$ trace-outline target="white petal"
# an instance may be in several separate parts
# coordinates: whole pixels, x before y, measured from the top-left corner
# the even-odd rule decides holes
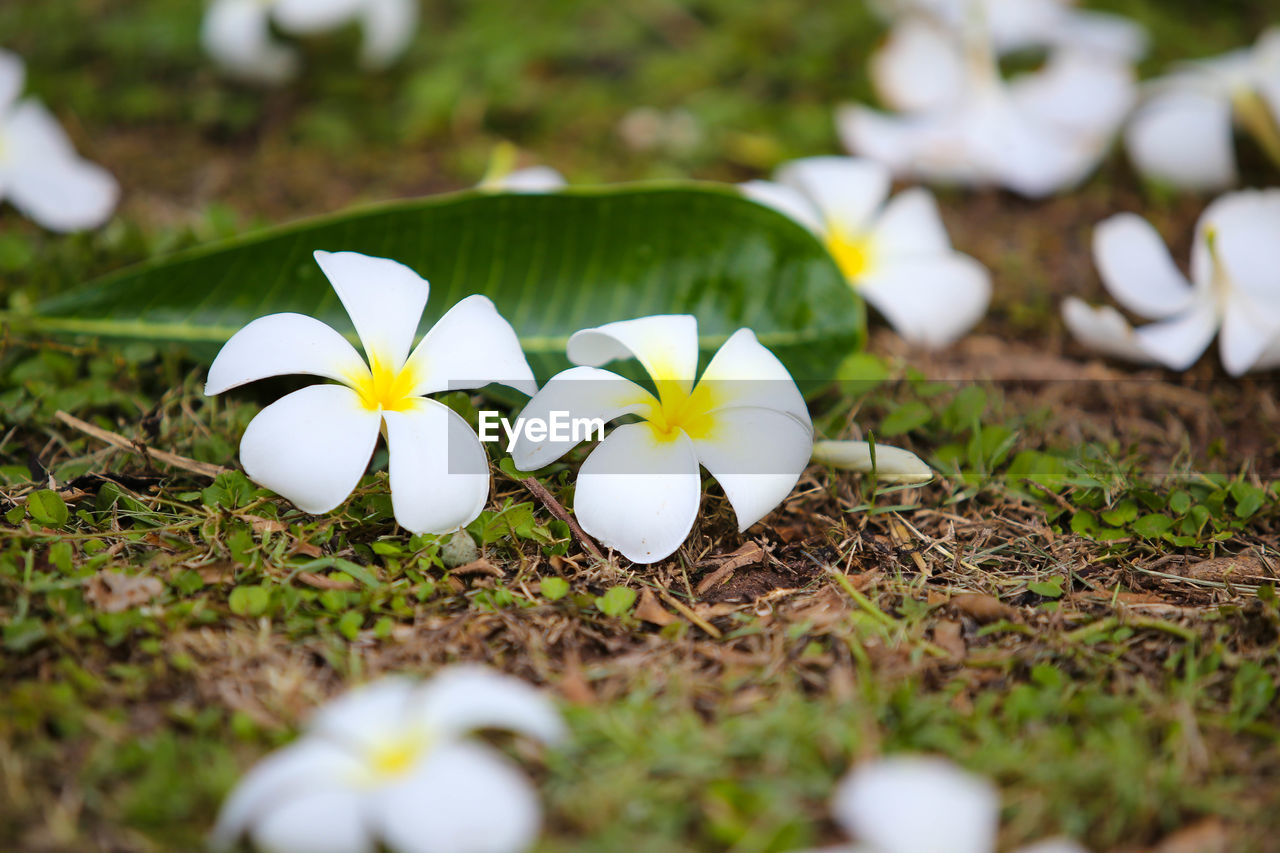
[[[701,495],[701,481],[692,441],[682,431],[670,440],[660,440],[648,423],[620,425],[597,447],[582,465],[576,484],[574,510],[583,530],[606,546],[617,550],[634,563],[654,563],[672,554],[688,536],[696,517]]]
[[[933,480],[933,470],[915,454],[903,449],[877,443],[875,447],[875,460],[874,469],[878,480],[885,482],[919,483]],[[815,442],[811,459],[817,463],[852,471],[871,473],[873,468],[870,442],[856,441],[827,440]]]
[[[715,354],[698,382],[698,388],[705,388],[711,397],[710,409],[757,407],[787,413],[799,423],[808,426],[811,422],[807,406],[798,388],[786,368],[776,356],[759,342],[752,330],[743,328],[735,332]]]
[[[792,492],[800,475],[809,463],[813,443],[811,426],[782,411],[754,407],[723,409],[714,412],[714,425],[709,433],[693,439],[698,460],[718,481],[734,509],[740,533],[771,512]]]
[[[1029,198],[1040,198],[1077,185],[1094,169],[1104,153],[1108,140],[1072,132],[1025,111],[1011,100],[993,95],[978,102],[956,118],[957,126],[953,131],[945,124],[933,128],[919,157],[926,174],[934,157],[945,167],[950,168],[948,160],[957,157],[950,150],[949,134],[955,132],[963,138],[962,156],[972,161],[983,182],[998,184]]]
[[[521,772],[495,751],[479,744],[459,742],[437,746],[407,781],[380,792],[374,802],[375,819],[386,847],[399,853],[518,853],[534,846],[541,828],[541,810],[535,793]]]
[[[1280,334],[1276,334],[1270,341],[1267,348],[1263,351],[1255,362],[1252,369],[1259,371],[1280,368]]]
[[[361,54],[361,61],[364,67],[371,69],[385,68],[405,53],[414,39],[418,23],[418,0],[366,0],[363,13],[364,39]]]
[[[318,791],[341,789],[346,779],[352,778],[359,768],[359,764],[351,753],[339,746],[320,739],[305,737],[267,757],[252,768],[236,786],[224,802],[210,837],[210,844],[215,850],[229,849],[243,836],[261,815],[271,811],[284,801],[301,794]]]
[[[353,323],[368,357],[385,363],[395,369],[402,365],[409,354],[429,293],[428,283],[409,267],[392,260],[350,252],[332,253],[316,250],[315,259],[337,293]]]
[[[858,289],[865,299],[882,314],[902,337],[913,344],[934,348],[944,347],[960,338],[984,317],[991,294],[990,275],[984,266],[970,257],[955,252],[937,256],[902,259],[877,267],[860,281]]]
[[[1109,218],[1096,226],[1093,236],[1093,255],[1100,275],[1109,292],[1127,309],[1146,318],[1165,318],[1181,313],[1187,309],[1195,295],[1191,285],[1175,264],[1160,234],[1144,219],[1132,213],[1122,213]]]
[[[829,230],[841,233],[862,233],[887,198],[891,182],[890,171],[881,164],[872,160],[832,156],[820,156],[791,161],[778,169],[775,178],[778,183],[794,188],[811,200],[827,224]]]
[[[260,817],[250,832],[256,848],[263,853],[372,853],[377,849],[361,810],[363,797],[354,790],[334,789],[302,792],[283,800]]]
[[[568,360],[576,364],[597,367],[611,361],[633,356],[638,359],[655,383],[674,382],[686,390],[692,387],[698,364],[697,320],[691,315],[659,315],[611,323],[575,333],[567,343]]]
[[[307,725],[308,738],[344,746],[354,755],[365,755],[377,745],[404,732],[412,731],[417,722],[416,715],[421,688],[418,682],[401,676],[387,676],[347,691],[319,708]]]
[[[945,108],[963,97],[964,61],[959,48],[959,40],[933,23],[921,18],[909,18],[893,27],[885,44],[873,53],[870,63],[870,73],[878,96],[883,104],[897,111],[909,112]]]
[[[276,42],[271,36],[268,18],[268,8],[258,0],[214,0],[206,12],[201,28],[201,42],[205,49],[226,71],[244,79],[267,83],[277,83],[289,79],[297,72],[298,56],[290,49]]]
[[[1017,849],[1014,853],[1090,853],[1086,848],[1069,839],[1063,838],[1055,838],[1034,843]]]
[[[1123,315],[1111,306],[1092,307],[1075,297],[1067,297],[1062,304],[1063,318],[1066,326],[1071,334],[1082,346],[1106,355],[1128,361],[1143,364],[1158,363],[1158,359],[1143,348],[1141,341]]]
[[[1145,28],[1137,22],[1119,15],[1097,11],[1073,9],[1059,25],[1055,41],[1064,46],[1133,62],[1139,61],[1148,51],[1148,38]]]
[[[1076,133],[1089,134],[1103,142],[1110,139],[1132,107],[1137,94],[1132,70],[1126,63],[1108,59],[1083,51],[1060,50],[1052,54],[1048,63],[1041,71],[1021,76],[1010,83],[1010,94],[1019,110],[1039,121]]]
[[[289,394],[261,411],[247,426],[240,445],[241,463],[250,479],[278,493],[306,512],[317,514],[328,512],[343,502],[358,483],[367,466],[379,434],[380,418],[378,413],[365,408],[357,394],[347,387],[336,385],[314,385]]]
[[[79,157],[57,121],[40,102],[28,98],[17,105],[4,128],[5,159],[9,160],[8,176],[8,193],[12,203],[30,217],[48,229],[63,232],[99,227],[109,219],[119,197],[119,185],[106,170]]]
[[[1260,316],[1249,310],[1249,305],[1242,300],[1229,300],[1225,308],[1219,340],[1220,356],[1224,367],[1231,376],[1240,376],[1254,368],[1280,333],[1280,318],[1271,318]]]
[[[1230,101],[1217,95],[1193,91],[1169,91],[1155,96],[1139,108],[1131,120],[1125,133],[1126,147],[1135,168],[1145,176],[1188,189],[1209,190],[1232,185],[1237,182]]]
[[[915,145],[914,138],[921,124],[921,120],[914,118],[904,118],[875,111],[860,105],[847,105],[838,108],[836,114],[837,132],[844,147],[852,154],[871,158],[886,165],[894,174],[900,176],[909,174],[912,170]]]
[[[1274,121],[1280,122],[1280,26],[1273,26],[1261,35],[1254,46],[1252,61],[1255,84],[1259,93],[1268,104]]]
[[[393,508],[397,522],[411,532],[441,534],[459,529],[477,518],[488,499],[489,487],[488,459],[476,433],[456,412],[433,400],[420,398],[406,412],[383,412],[387,430],[390,482]]]
[[[39,224],[53,231],[70,232],[96,228],[109,220],[119,198],[119,186],[110,173],[95,164],[77,158],[60,161],[43,161],[17,170],[10,176],[9,199],[14,205]]]
[[[557,374],[532,398],[517,418],[516,423],[547,423],[547,437],[534,441],[522,430],[510,451],[514,463],[520,470],[534,471],[558,459],[586,438],[580,431],[576,437],[569,429],[567,437],[559,440],[552,431],[553,412],[571,418],[597,419],[606,423],[624,414],[642,413],[657,405],[657,400],[644,388],[616,374],[593,367],[575,367]]]
[[[307,374],[325,377],[349,385],[369,369],[350,343],[331,327],[311,317],[292,312],[261,317],[244,326],[222,347],[210,368],[205,388],[205,395],[214,395],[253,381],[272,376]]]
[[[25,65],[23,61],[18,55],[6,50],[0,49],[0,114],[6,112],[10,106],[16,102],[23,90],[25,83]]]
[[[285,31],[296,34],[306,34],[331,30],[344,25],[356,18],[367,4],[367,0],[274,0],[271,4],[272,15],[276,23]]]
[[[1197,226],[1196,241],[1196,274],[1208,277],[1212,275],[1214,255],[1228,279],[1228,287],[1232,297],[1241,299],[1263,324],[1280,323],[1280,190],[1234,192],[1220,197],[1206,209]],[[1213,236],[1213,254],[1208,252],[1210,232]]]
[[[423,686],[415,702],[414,713],[432,731],[452,740],[478,729],[501,729],[517,732],[547,743],[556,743],[565,737],[566,729],[558,711],[546,693],[519,679],[480,666],[458,665],[442,670]]]
[[[1193,303],[1185,314],[1138,328],[1135,333],[1143,349],[1151,354],[1171,370],[1185,370],[1197,361],[1209,344],[1217,331],[1219,320],[1215,306],[1210,300]]]
[[[18,103],[7,117],[5,132],[6,159],[14,166],[26,168],[35,163],[61,163],[78,157],[73,145],[56,118],[44,105],[34,98],[27,98]]]
[[[482,188],[491,190],[532,194],[554,192],[567,186],[567,181],[562,174],[553,168],[546,166],[534,166],[515,170],[485,184]]]
[[[964,0],[943,1],[932,5],[945,7],[946,16],[956,30],[981,25],[988,29],[995,50],[1004,53],[1045,46],[1066,17],[1062,0]],[[985,21],[975,18],[980,15],[985,16]]]
[[[536,384],[514,329],[498,312],[490,299],[482,295],[472,295],[458,302],[428,331],[409,359],[408,366],[414,370],[417,380],[410,394],[417,396],[449,390],[471,390],[493,383],[505,385],[528,395],[536,393]]]
[[[777,210],[811,231],[820,238],[825,238],[826,225],[811,201],[802,193],[793,187],[767,181],[753,180],[739,184],[739,190],[748,198],[758,203]]]
[[[867,843],[879,853],[991,853],[995,848],[999,804],[997,791],[991,784],[940,759],[908,756],[884,759],[855,768],[838,787],[831,804],[834,816],[854,838]]]
[[[902,191],[890,200],[875,225],[872,235],[872,244],[877,255],[922,254],[948,253],[951,247],[948,235],[937,206],[936,199],[929,190],[917,187]]]

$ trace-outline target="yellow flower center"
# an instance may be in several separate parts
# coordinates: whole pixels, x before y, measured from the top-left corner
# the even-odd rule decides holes
[[[422,759],[431,746],[431,739],[426,732],[419,731],[400,732],[375,746],[365,757],[362,770],[354,781],[368,787],[374,787],[386,784],[411,771]]]
[[[698,383],[690,393],[677,381],[669,379],[654,379],[659,393],[659,403],[655,406],[651,404],[648,412],[643,415],[650,424],[659,440],[666,441],[674,440],[682,431],[695,440],[709,436],[715,425],[715,418],[709,411],[716,406],[715,395],[708,383]]]
[[[375,777],[388,778],[399,776],[408,771],[422,752],[421,746],[417,742],[404,741],[391,743],[375,752],[370,761],[370,769]]]
[[[869,236],[860,236],[847,239],[838,228],[833,228],[826,241],[827,248],[845,277],[851,281],[855,281],[866,274],[874,263],[874,255],[872,241]]]
[[[375,356],[370,358],[370,368],[368,373],[352,378],[351,387],[356,391],[365,407],[371,411],[390,411],[399,412],[407,410],[416,398],[410,394],[417,383],[417,372],[408,364],[397,371],[384,360]]]

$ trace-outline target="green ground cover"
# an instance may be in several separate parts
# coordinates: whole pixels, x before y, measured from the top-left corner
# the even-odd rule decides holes
[[[440,540],[406,535],[391,519],[382,457],[343,509],[317,519],[257,488],[234,469],[238,436],[279,385],[203,398],[204,365],[177,347],[42,339],[7,327],[0,339],[0,848],[29,850],[195,850],[229,787],[260,755],[289,740],[310,709],[345,686],[387,671],[428,672],[446,661],[483,661],[546,685],[563,699],[575,736],[565,749],[527,755],[547,804],[546,850],[785,850],[840,840],[825,808],[832,785],[852,761],[891,749],[940,753],[998,781],[1005,797],[1004,844],[1067,832],[1098,850],[1147,850],[1193,831],[1235,850],[1278,849],[1280,776],[1280,601],[1280,390],[1272,375],[1230,381],[1211,358],[1182,376],[1093,362],[1066,340],[1055,306],[1064,293],[1101,294],[1087,250],[1091,225],[1116,210],[1140,210],[1184,249],[1204,199],[1144,190],[1119,153],[1078,193],[1036,205],[994,192],[941,194],[955,245],[991,266],[997,291],[990,316],[970,339],[940,355],[907,351],[874,320],[868,351],[812,407],[826,436],[876,435],[920,453],[945,475],[922,489],[889,489],[813,466],[786,505],[743,537],[718,487],[708,486],[703,517],[680,552],[652,567],[594,563],[509,470],[495,466],[490,510],[471,528],[485,563],[446,569]],[[222,82],[197,49],[198,3],[48,1],[0,6],[4,44],[28,60],[31,89],[63,118],[83,153],[113,170],[127,192],[119,216],[101,232],[60,238],[0,210],[0,294],[15,308],[121,267],[206,241],[363,202],[463,188],[480,179],[494,146],[507,140],[579,183],[657,178],[750,179],[789,157],[836,152],[831,106],[870,96],[864,63],[879,26],[857,3],[630,0],[626,2],[428,2],[420,35],[403,65],[371,78],[348,71],[354,32],[318,41],[297,84],[267,92]],[[1155,47],[1143,71],[1250,42],[1272,14],[1265,3],[1116,2],[1106,4],[1148,24]],[[639,106],[679,112],[682,131],[643,147],[618,127]],[[142,445],[229,470],[214,477],[140,456]],[[58,411],[125,437],[129,450],[104,443]],[[551,468],[543,482],[569,504],[569,469]],[[1273,181],[1254,150],[1243,150],[1248,176]],[[762,553],[744,562],[730,557],[754,542]]]

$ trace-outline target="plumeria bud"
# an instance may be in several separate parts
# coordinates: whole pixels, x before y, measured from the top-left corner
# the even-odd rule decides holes
[[[877,479],[887,482],[906,483],[926,483],[933,479],[934,473],[930,467],[914,453],[903,449],[877,443],[873,446],[867,441],[823,440],[815,442],[812,457],[814,462],[846,470],[867,473],[875,473]]]

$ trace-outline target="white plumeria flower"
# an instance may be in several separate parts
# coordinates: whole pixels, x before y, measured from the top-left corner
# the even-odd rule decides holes
[[[653,563],[673,553],[689,534],[701,503],[700,464],[716,478],[734,509],[741,530],[745,530],[787,498],[810,459],[813,429],[804,399],[784,366],[747,328],[736,331],[718,350],[695,385],[699,348],[696,319],[688,315],[662,315],[612,323],[574,333],[567,345],[568,360],[578,365],[555,376],[533,397],[520,418],[548,420],[555,411],[606,422],[630,413],[641,421],[617,426],[584,461],[575,485],[574,510],[583,530],[636,563]],[[521,470],[537,470],[562,456],[580,442],[569,435],[533,440],[525,432],[514,443],[511,459]],[[598,365],[632,356],[637,359],[654,383],[658,395]]]
[[[958,49],[952,36],[927,23],[904,25],[873,63],[873,72],[888,101],[908,111],[889,115],[861,105],[843,106],[837,112],[837,129],[847,150],[885,163],[898,176],[942,183],[1004,187],[1033,199],[1078,185],[1098,166],[1136,97],[1132,68],[1127,61],[1084,49],[1056,49],[1043,68],[1006,81],[1000,76],[993,47],[985,34],[970,32]]]
[[[860,843],[847,847],[831,849],[826,853],[995,853],[999,821],[999,795],[994,786],[942,759],[916,756],[899,756],[874,761],[853,769],[837,788],[830,807],[837,822]],[[1083,848],[1071,841],[1054,839],[1023,848],[1017,853],[1085,853]]]
[[[872,160],[840,157],[814,157],[791,162],[776,172],[776,182],[753,181],[742,185],[743,192],[752,199],[780,210],[814,232],[827,246],[850,285],[886,318],[907,341],[923,346],[942,347],[958,339],[984,316],[992,293],[989,273],[979,262],[952,249],[933,195],[923,187],[907,190],[890,199],[891,176],[887,168]]]
[[[212,834],[212,847],[223,851],[247,836],[262,853],[372,853],[384,847],[396,853],[516,853],[530,848],[540,832],[541,816],[537,796],[521,772],[492,748],[466,738],[471,731],[487,728],[507,729],[552,744],[566,733],[558,712],[545,696],[524,682],[477,667],[457,666],[424,683],[392,676],[352,691],[319,710],[300,739],[256,765],[226,799]]]
[[[0,199],[6,198],[18,209],[45,228],[62,233],[97,227],[109,219],[119,197],[119,185],[106,170],[79,157],[57,120],[39,101],[33,98],[20,99],[25,84],[25,66],[20,57],[0,49]]]
[[[1219,345],[1222,364],[1231,375],[1280,366],[1280,190],[1236,192],[1221,197],[1206,208],[1197,225],[1191,259],[1191,282],[1178,270],[1158,232],[1145,220],[1133,214],[1118,214],[1095,228],[1093,246],[1095,262],[1106,288],[1128,311],[1160,321],[1135,329],[1112,307],[1093,308],[1073,296],[1063,303],[1064,318],[1070,331],[1081,343],[1111,356],[1136,362],[1161,364],[1173,370],[1185,370],[1197,361],[1220,328]]]
[[[1219,189],[1236,184],[1238,179],[1233,141],[1233,119],[1250,132],[1280,167],[1280,26],[1265,32],[1254,47],[1186,65],[1179,71],[1149,84],[1150,95],[1133,116],[1125,135],[1127,148],[1134,165],[1143,175],[1184,188],[1202,190]]]
[[[365,68],[378,69],[388,66],[407,49],[415,33],[418,15],[418,0],[213,0],[207,10],[202,27],[201,40],[207,52],[229,73],[247,80],[266,83],[277,83],[292,78],[298,71],[298,55],[293,49],[272,37],[271,28],[273,24],[283,32],[299,36],[337,29],[357,21],[365,33],[360,59]]]
[[[499,383],[531,395],[537,388],[514,331],[486,296],[473,295],[456,303],[410,352],[429,292],[429,284],[408,267],[394,261],[348,252],[315,252],[315,257],[353,322],[368,362],[336,330],[313,318],[290,312],[254,319],[229,340],[211,366],[205,392],[211,395],[266,377],[293,374],[317,375],[342,383],[312,385],[284,397],[259,413],[248,425],[240,445],[241,461],[248,477],[282,495],[308,513],[326,513],[340,504],[354,489],[366,469],[381,430],[387,439],[392,503],[398,524],[415,533],[445,533],[474,521],[487,501],[489,486],[488,460],[476,433],[457,413],[426,395]]]

